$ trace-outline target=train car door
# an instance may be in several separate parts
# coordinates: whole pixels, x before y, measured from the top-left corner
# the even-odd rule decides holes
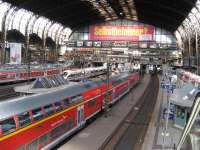
[[[79,106],[77,109],[77,126],[80,127],[84,125],[85,124],[84,113],[84,106],[82,105],[83,106]]]

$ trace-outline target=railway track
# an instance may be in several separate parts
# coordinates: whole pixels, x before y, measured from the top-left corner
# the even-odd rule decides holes
[[[1,85],[0,88],[0,101],[6,100],[12,98],[20,96],[20,93],[16,93],[14,90],[14,87],[19,86],[25,85],[27,83],[23,82],[19,82],[21,83],[15,83],[14,85],[14,83],[6,85]]]
[[[13,98],[19,96],[20,96],[20,94],[15,92],[13,88],[4,88],[6,89],[1,89],[0,92],[0,101],[7,100],[5,99]]]
[[[159,87],[159,83],[158,78],[155,74],[154,76],[152,76],[149,84],[146,90],[143,95],[137,103],[132,109],[129,113],[120,124],[113,134],[106,141],[99,150],[140,150],[148,127],[155,104],[157,99],[157,95]]]

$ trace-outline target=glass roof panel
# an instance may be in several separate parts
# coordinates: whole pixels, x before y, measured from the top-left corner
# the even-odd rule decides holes
[[[6,19],[5,26],[6,30],[10,30],[15,29],[19,31],[24,35],[25,35],[26,26],[28,25],[28,33],[33,33],[38,34],[38,35],[41,39],[43,35],[43,32],[45,36],[46,35],[50,36],[53,40],[56,40],[59,35],[58,32],[65,27],[58,23],[54,23],[52,27],[52,21],[42,16],[35,15],[31,12],[24,9],[19,9],[16,7],[11,6],[11,4],[4,2],[0,0],[0,31],[2,31],[2,22],[6,12],[8,12]],[[68,32],[64,32],[64,34],[68,34]]]
[[[26,11],[25,12],[23,16],[22,16],[20,25],[19,30],[21,33],[25,35],[26,25],[28,25],[29,21],[31,21],[31,17],[33,16],[33,13]]]
[[[181,36],[185,39],[186,38],[186,34],[185,31],[182,26],[179,26],[178,30]]]
[[[52,24],[52,21],[49,21],[44,30],[44,37],[45,39],[48,35],[47,36],[48,31]]]
[[[190,13],[188,17],[189,17],[191,25],[193,28],[191,28],[195,31],[197,31],[198,30],[199,32],[199,23],[197,19],[194,15],[193,13]]]
[[[37,34],[41,39],[42,37],[42,33],[46,25],[49,21],[50,20],[44,17],[39,17],[36,21],[33,27],[33,33]]]
[[[177,42],[179,46],[180,48],[182,44],[182,39],[180,33],[177,31],[175,31],[175,35],[177,40]]]
[[[73,31],[69,28],[64,28],[66,29],[62,30],[61,34],[59,36],[59,44],[63,44],[65,40],[66,42],[68,40],[70,35],[72,32]]]
[[[12,7],[9,11],[6,17],[5,27],[6,29],[7,31],[7,29],[10,30],[12,25],[13,15],[16,11],[15,12],[16,7]]]
[[[59,42],[60,35],[64,27],[62,25],[58,30],[56,36],[56,42]]]
[[[51,21],[47,19],[44,19],[42,23],[41,21],[39,28],[38,29],[38,33],[36,34],[40,35],[38,36],[42,38],[43,30],[44,32],[46,25]]]
[[[1,10],[0,17],[0,31],[2,31],[2,21],[4,16],[6,12],[10,7],[11,5],[7,3],[1,3],[3,1],[0,1],[1,4],[0,5],[0,12]]]
[[[192,31],[191,28],[191,26],[187,18],[186,18],[183,23],[184,28],[186,31],[188,35],[190,35]]]
[[[60,24],[56,23],[54,23],[50,28],[48,32],[48,36],[51,37],[55,42],[56,31],[62,26]]]
[[[33,32],[34,21],[35,22],[37,20],[38,16],[34,16],[36,15],[32,16],[30,19],[32,20],[29,21],[28,28],[28,33],[32,34]]]
[[[21,10],[16,11],[14,15],[13,14],[12,18],[13,16],[11,29],[15,29],[19,31],[20,31],[21,22],[23,19],[22,20],[23,16],[25,16],[26,11],[23,9],[19,9]]]
[[[200,0],[197,0],[196,4],[197,5],[193,7],[191,11],[186,18],[182,23],[183,24],[179,26],[177,30],[179,31],[181,35],[184,39],[188,38],[188,34],[189,35],[193,34],[194,35],[197,30],[199,33],[200,29]],[[184,32],[186,31],[187,33]],[[183,28],[184,26],[184,30]]]
[[[197,0],[196,5],[196,6],[198,9],[199,11],[200,9],[200,0]]]

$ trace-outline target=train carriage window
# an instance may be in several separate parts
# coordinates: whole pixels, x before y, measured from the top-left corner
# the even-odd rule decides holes
[[[64,106],[66,107],[70,106],[69,99],[64,99],[63,103],[64,101]]]
[[[2,131],[3,135],[10,133],[16,130],[16,126],[15,121],[13,118],[11,118],[1,121],[0,122],[0,127]]]
[[[41,108],[39,108],[32,110],[32,112],[34,121],[36,121],[42,119],[44,116],[42,111]]]
[[[96,99],[92,99],[94,100],[90,100],[88,103],[88,107],[94,107],[96,103]]]
[[[58,138],[59,136],[68,131],[67,127],[67,123],[65,121],[64,123],[58,126],[51,131],[50,134],[51,141],[52,141]]]
[[[18,148],[16,149],[19,150],[25,150],[25,146],[24,145]]]
[[[0,78],[7,78],[7,75],[6,74],[2,74],[1,76],[0,74]]]
[[[64,108],[62,108],[62,104],[59,100],[58,102],[55,102],[55,108],[56,112],[60,111]]]
[[[35,140],[28,144],[28,145],[27,149],[30,150],[37,150],[38,148],[38,139]]]
[[[44,109],[47,116],[52,115],[54,112],[54,108],[52,104],[44,106]]]
[[[24,112],[18,115],[19,122],[19,126],[22,127],[27,125],[31,123],[31,118],[30,120],[29,112]]]
[[[63,75],[66,76],[69,74],[66,72],[64,72]]]
[[[72,129],[74,127],[75,123],[74,118],[70,118],[68,122],[68,130]]]
[[[8,78],[15,78],[15,74],[8,74]]]
[[[41,148],[47,145],[48,143],[48,134],[45,134],[39,138],[39,142],[40,148]]]
[[[90,88],[92,88],[92,86],[89,82],[89,84],[85,84],[84,86],[89,89]]]
[[[83,100],[83,96],[81,95],[78,95],[71,97],[70,101],[71,99],[70,103],[75,104],[81,102]]]

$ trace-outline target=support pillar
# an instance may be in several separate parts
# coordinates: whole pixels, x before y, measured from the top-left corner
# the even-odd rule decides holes
[[[191,55],[191,39],[189,35],[188,42],[188,57],[189,55],[188,60],[188,64],[190,68],[191,65],[190,57]]]
[[[3,41],[2,39],[2,44],[1,59],[1,64],[5,64],[6,56],[5,55],[6,51],[6,47],[7,35],[6,23],[7,17],[10,11],[12,11],[11,7],[9,8],[8,9],[5,13],[2,20],[2,25],[3,39],[2,37]]]
[[[195,35],[195,39],[196,45],[195,43],[196,49],[196,61],[197,71],[197,75],[199,75],[199,57],[198,44],[198,34],[196,30]]]

